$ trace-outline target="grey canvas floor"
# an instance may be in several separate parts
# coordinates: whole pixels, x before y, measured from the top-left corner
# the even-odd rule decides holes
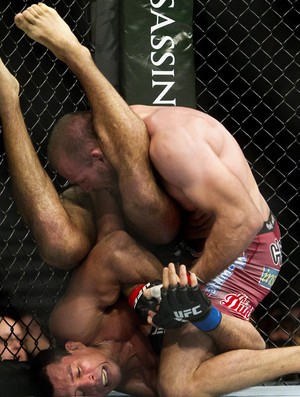
[[[296,396],[300,397],[300,386],[296,386],[292,385],[294,386],[259,386],[250,388],[237,392],[229,394],[225,396],[236,397],[248,397],[252,396],[261,397],[270,396],[274,397],[291,396]]]
[[[296,386],[259,386],[246,389],[242,390],[238,392],[228,394],[223,397],[263,397],[268,396],[277,397],[292,396],[296,396],[300,397],[300,385]],[[114,397],[124,397],[128,395],[116,392],[113,392],[108,395]]]

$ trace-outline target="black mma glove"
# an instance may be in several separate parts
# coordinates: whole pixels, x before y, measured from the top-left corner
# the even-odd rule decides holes
[[[190,321],[199,329],[206,332],[211,331],[217,327],[221,321],[221,314],[216,308],[212,306],[208,297],[200,290],[198,285],[194,287],[187,285],[182,287],[178,284],[174,287],[169,287],[166,289],[162,287],[161,281],[154,282],[137,286],[131,293],[128,299],[130,305],[146,323],[149,310],[156,312],[153,318],[153,323],[158,327],[167,329],[172,328],[177,328]],[[152,299],[146,299],[142,293],[148,288],[152,289],[151,293]],[[156,309],[159,304],[159,310]]]
[[[212,310],[212,306],[209,299],[201,291],[198,285],[194,287],[187,285],[182,288],[178,283],[175,287],[161,288],[161,300],[159,308],[156,315],[153,317],[153,321],[156,326],[167,328],[176,328],[181,326],[188,321],[201,321],[207,317]]]
[[[144,322],[147,322],[147,317],[149,310],[156,311],[161,299],[161,292],[162,282],[158,280],[150,283],[138,285],[130,294],[128,298],[128,303],[135,311]],[[151,299],[147,299],[143,294],[146,289],[151,289],[151,293],[152,297]]]

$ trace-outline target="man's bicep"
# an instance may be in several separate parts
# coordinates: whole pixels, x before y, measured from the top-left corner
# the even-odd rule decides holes
[[[103,313],[99,311],[97,306],[94,301],[78,294],[79,295],[69,295],[63,298],[56,306],[52,312],[49,321],[50,332],[59,340],[65,341],[66,340],[70,340],[79,341],[83,343],[89,343],[97,333],[101,322]]]
[[[240,208],[244,208],[245,201],[247,202],[250,198],[244,187],[241,183],[227,168],[220,164],[215,164],[215,168],[208,171],[197,178],[195,171],[195,177],[187,178],[182,190],[184,194],[196,208],[198,208],[204,212],[211,213],[217,216],[225,211],[229,211],[231,207],[235,212]]]
[[[212,150],[207,143],[202,142],[201,147],[192,145],[192,142],[187,142],[180,140],[171,143],[160,141],[155,142],[152,151],[152,160],[155,167],[162,177],[170,194],[182,204],[186,202],[186,209],[199,209],[205,212],[214,213],[220,204],[220,199],[229,201],[235,196],[229,188],[239,182],[222,163],[218,157]]]
[[[190,157],[186,157],[180,161],[178,159],[178,172],[173,172],[172,179],[187,200],[196,208],[208,213],[212,213],[215,215],[219,215],[230,208],[235,211],[244,208],[245,204],[250,200],[250,196],[241,182],[238,178],[226,165],[208,145],[203,143],[202,151],[198,148]]]
[[[116,302],[120,293],[120,286],[116,275],[109,266],[111,257],[106,251],[107,246],[103,242],[95,245],[83,263],[74,270],[66,292],[62,298],[58,303],[51,314],[49,325],[51,330],[56,337],[63,340],[68,339],[78,340],[84,343],[89,343],[97,334],[105,312],[107,308]],[[105,253],[107,257],[105,260]]]

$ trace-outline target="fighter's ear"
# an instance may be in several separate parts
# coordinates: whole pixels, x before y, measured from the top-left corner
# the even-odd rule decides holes
[[[80,342],[68,341],[65,344],[65,349],[70,353],[74,351],[83,349],[86,346]]]
[[[94,147],[90,152],[91,157],[93,157],[99,159],[100,161],[103,160],[103,154],[100,148],[101,147]]]

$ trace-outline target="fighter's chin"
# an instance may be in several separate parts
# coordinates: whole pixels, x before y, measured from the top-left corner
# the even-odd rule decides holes
[[[100,369],[99,377],[98,382],[98,390],[103,393],[103,392],[108,393],[112,391],[117,388],[121,381],[121,372],[120,368],[116,365],[112,365],[107,363],[106,365],[104,364]]]
[[[114,389],[117,388],[121,381],[122,377],[121,371],[120,367],[116,365],[111,369],[112,371],[112,381],[110,386]]]

